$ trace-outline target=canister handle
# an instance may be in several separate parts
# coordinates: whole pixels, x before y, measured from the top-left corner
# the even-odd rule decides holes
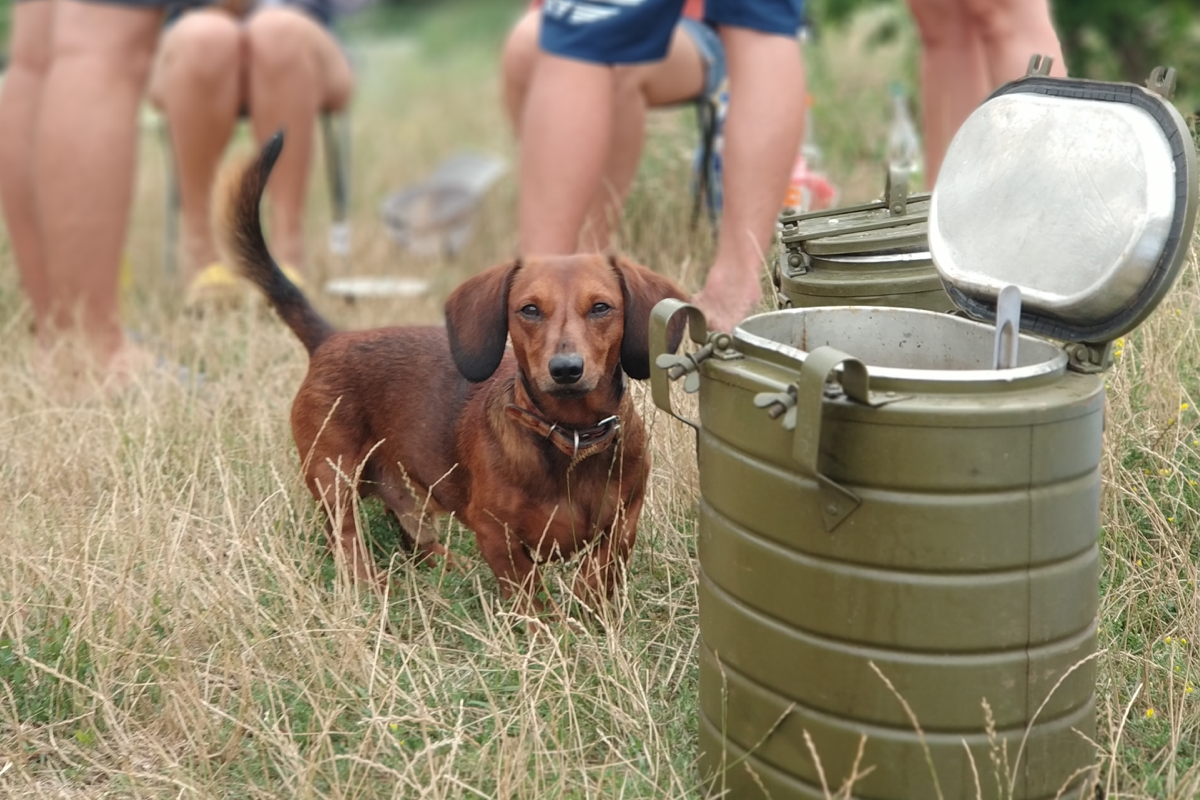
[[[699,359],[687,356],[676,356],[668,351],[670,322],[679,311],[687,309],[687,327],[690,338],[697,344],[704,345],[708,338],[706,321],[702,311],[689,303],[671,298],[660,301],[652,310],[649,325],[650,356],[654,365],[650,377],[652,398],[656,406],[694,429],[699,430],[699,422],[680,415],[673,408],[670,395],[670,381],[698,367]]]
[[[796,386],[796,424],[793,443],[793,453],[801,474],[817,482],[819,489],[822,515],[827,532],[832,532],[861,505],[861,499],[851,491],[819,472],[820,434],[827,380],[841,366],[840,386],[850,399],[871,406],[868,370],[863,362],[833,347],[823,346],[811,351],[804,360]]]

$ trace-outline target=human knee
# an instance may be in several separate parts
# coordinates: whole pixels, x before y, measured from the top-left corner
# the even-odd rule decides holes
[[[1001,40],[1010,37],[1017,31],[1038,22],[1039,7],[1047,18],[1049,13],[1045,0],[963,0],[964,5],[982,39],[989,41]]]
[[[42,77],[48,72],[51,61],[50,12],[49,3],[40,5],[26,4],[24,9],[15,10],[11,24],[14,29],[10,45],[8,69],[24,71]]]
[[[192,13],[184,16],[169,32],[162,43],[161,68],[166,71],[165,80],[168,93],[192,87],[204,90],[214,88],[236,77],[241,67],[241,32],[235,21],[226,15],[215,13]]]
[[[506,94],[515,99],[523,98],[527,90],[538,51],[538,39],[540,27],[540,20],[538,12],[529,12],[513,28],[504,45],[501,61],[503,77]]]
[[[924,47],[955,46],[965,43],[964,30],[970,26],[972,21],[963,0],[908,0],[909,7]]]
[[[251,70],[274,78],[283,75],[300,75],[311,81],[315,68],[317,46],[316,37],[326,35],[320,24],[300,12],[284,7],[269,7],[255,14],[246,25],[246,34],[249,46]]]
[[[153,59],[161,25],[161,14],[149,9],[140,12],[135,16],[113,13],[115,7],[99,4],[78,4],[57,9],[52,54],[53,69],[57,70],[62,65],[73,64],[92,73],[98,72],[113,81],[130,86],[144,87]]]
[[[613,68],[614,91],[619,102],[627,102],[631,100],[642,100],[645,93],[648,76],[648,68],[643,65],[622,65]]]

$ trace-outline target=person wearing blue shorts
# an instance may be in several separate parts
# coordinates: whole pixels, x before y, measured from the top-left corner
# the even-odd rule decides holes
[[[118,315],[119,268],[132,200],[139,108],[166,8],[166,0],[23,0],[13,5],[9,65],[0,97],[0,198],[23,287],[31,302],[42,374],[70,397],[98,382],[124,384],[135,374],[156,364],[152,356],[125,338]]]
[[[684,0],[545,0],[538,55],[522,121],[519,223],[522,253],[553,254],[574,252],[580,245],[579,232],[604,174],[605,158],[614,134],[613,118],[618,66],[660,61],[667,52]],[[693,299],[705,312],[712,329],[730,330],[762,299],[760,276],[803,129],[805,83],[797,36],[801,24],[802,0],[706,0],[704,19],[717,30],[724,47],[729,77],[729,103],[724,132],[723,204],[718,252],[703,287]]]
[[[687,0],[675,27],[665,56],[661,61],[615,67],[613,129],[600,186],[589,208],[580,233],[581,249],[603,251],[613,246],[624,203],[634,180],[644,144],[646,111],[651,108],[671,106],[713,96],[721,89],[726,77],[724,50],[716,30],[703,22],[703,0]],[[539,50],[542,2],[535,0],[512,29],[505,44],[502,62],[504,100],[510,121],[519,138],[526,96]]]
[[[236,303],[242,299],[247,286],[220,260],[210,221],[211,196],[219,165],[241,114],[247,114],[253,135],[262,144],[279,129],[286,129],[289,137],[269,182],[272,248],[293,280],[301,283],[305,268],[303,219],[317,118],[322,111],[339,111],[349,103],[353,83],[350,64],[331,29],[335,11],[333,0],[228,0],[217,5],[190,10],[170,22],[159,49],[150,84],[150,100],[166,115],[178,172],[182,218],[182,244],[187,306]]]

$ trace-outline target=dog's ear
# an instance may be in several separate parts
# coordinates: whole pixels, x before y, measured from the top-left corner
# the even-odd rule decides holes
[[[663,299],[672,298],[688,300],[686,293],[674,282],[620,256],[610,255],[609,262],[620,278],[625,302],[624,319],[624,331],[621,349],[621,365],[626,374],[635,379],[644,380],[650,378],[649,329],[649,317],[654,306]],[[675,352],[683,336],[685,319],[684,315],[678,315],[672,323],[668,332],[668,352]]]
[[[513,275],[520,266],[519,260],[498,265],[464,282],[451,293],[445,304],[445,314],[450,348],[453,359],[461,374],[472,382],[480,382],[490,377],[499,365],[504,353],[508,331],[508,297]]]

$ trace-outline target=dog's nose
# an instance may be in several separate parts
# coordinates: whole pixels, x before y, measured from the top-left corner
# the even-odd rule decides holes
[[[576,354],[554,355],[549,362],[549,371],[552,378],[557,384],[573,384],[581,379],[584,369],[584,360],[580,355]]]

